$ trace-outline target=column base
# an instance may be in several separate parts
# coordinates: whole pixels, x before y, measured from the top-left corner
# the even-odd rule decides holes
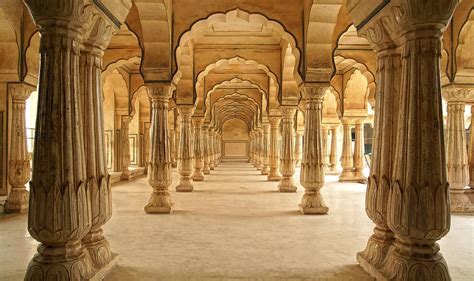
[[[86,249],[88,255],[91,262],[92,268],[95,272],[99,271],[112,261],[113,257],[110,247],[109,243],[103,235],[103,231],[99,228],[100,229],[91,230],[82,240],[83,247]]]
[[[202,170],[199,170],[194,172],[192,177],[193,181],[203,181],[204,179],[204,174]]]
[[[115,253],[112,253],[112,257],[109,263],[108,263],[98,271],[95,274],[90,280],[91,281],[99,281],[103,280],[106,276],[114,270],[117,265],[119,259],[119,255]]]
[[[392,247],[394,241],[393,234],[388,228],[384,229],[376,226],[374,230],[374,234],[370,237],[368,241],[365,249],[361,252],[357,253],[356,258],[362,268],[373,278],[380,267],[381,268],[384,260],[387,256]]]
[[[80,253],[76,256],[72,257],[67,254],[68,250],[66,246],[57,248],[45,246],[43,243],[38,246],[38,252],[44,251],[44,255],[37,253],[29,263],[24,281],[49,280],[61,281],[78,280],[89,280],[94,275],[87,255],[84,249],[79,249]],[[62,255],[54,255],[53,253],[65,253]],[[47,252],[52,255],[50,256]],[[75,247],[71,245],[70,247]]]
[[[268,181],[279,181],[281,180],[281,176],[279,175],[277,175],[273,174],[273,175],[270,173],[267,178]]]
[[[422,254],[423,250],[419,249],[417,250],[407,249],[410,254],[400,254],[397,246],[391,246],[381,268],[376,268],[368,263],[363,265],[367,268],[364,268],[371,276],[377,280],[389,281],[393,280],[442,281],[451,280],[446,262],[440,253],[432,254],[426,253]],[[414,245],[410,248],[423,247],[420,245]],[[432,248],[439,248],[435,243]],[[414,252],[420,252],[416,256]],[[426,244],[425,247],[429,247]]]
[[[7,201],[5,205],[5,211],[9,213],[22,213],[27,212],[29,204],[28,205],[29,198],[29,194],[23,185],[23,187],[21,188],[13,187],[7,199]]]
[[[264,166],[261,170],[261,175],[268,175],[269,173],[269,168],[268,166]]]
[[[363,177],[357,176],[352,172],[345,172],[343,171],[340,176],[339,178],[339,182],[354,182],[364,184],[368,183],[367,182],[367,178]]]
[[[318,214],[327,214],[329,209],[324,203],[324,202],[321,195],[318,190],[318,192],[312,192],[304,194],[302,198],[301,202],[299,205],[300,212],[303,214],[313,215]]]
[[[190,177],[184,177],[182,176],[179,183],[175,188],[177,192],[191,192],[193,191],[192,178]]]
[[[210,169],[208,165],[206,166],[204,166],[203,169],[203,174],[205,175],[209,175],[210,173]]]
[[[278,188],[280,192],[289,193],[293,193],[297,192],[297,186],[295,185],[292,177],[282,177],[278,186]]]
[[[161,192],[153,192],[150,197],[149,202],[144,208],[145,212],[149,214],[168,214],[172,213],[174,204],[171,200],[171,196],[170,196],[169,192],[165,191]]]
[[[120,179],[123,181],[129,181],[131,177],[131,171],[127,170],[125,172],[124,170],[121,174]]]
[[[474,213],[474,190],[472,189],[465,189],[461,190],[455,189],[450,189],[450,198],[451,212],[454,213]]]
[[[216,169],[215,168],[215,164],[214,163],[210,163],[209,165],[209,169],[212,170]]]

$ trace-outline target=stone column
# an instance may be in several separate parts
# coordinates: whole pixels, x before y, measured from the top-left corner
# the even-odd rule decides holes
[[[330,160],[330,165],[328,174],[334,175],[338,175],[339,173],[338,168],[337,149],[337,145],[338,141],[337,136],[338,126],[333,126],[331,129],[331,139]]]
[[[208,136],[209,152],[209,164],[210,170],[214,170],[215,168],[215,155],[214,138],[214,132],[213,128],[209,128]]]
[[[144,125],[144,159],[145,175],[148,171],[148,167],[150,162],[150,133],[151,123],[147,122]]]
[[[303,214],[326,214],[329,210],[323,200],[320,190],[323,186],[325,180],[321,132],[322,134],[322,104],[324,93],[327,85],[312,84],[306,83],[305,88],[306,110],[305,119],[305,137],[303,157],[301,167],[300,181],[305,189],[305,193],[299,206],[300,210]]]
[[[254,130],[251,132],[252,140],[252,155],[253,160],[252,162],[254,167],[257,167],[257,137],[256,130]]]
[[[274,116],[269,118],[270,124],[270,137],[269,160],[269,172],[267,177],[268,181],[280,181],[281,177],[279,170],[279,158],[278,135],[278,131],[281,117]]]
[[[151,100],[151,136],[150,159],[150,164],[148,168],[148,181],[153,190],[148,203],[144,208],[145,212],[150,214],[155,213],[171,213],[174,205],[171,199],[168,189],[172,182],[170,143],[168,136],[168,104],[171,97],[170,83],[154,83],[148,85],[148,93]]]
[[[474,119],[473,120],[474,110],[474,105],[471,105],[471,116],[470,118],[471,122],[470,131],[469,150],[469,165],[470,181],[469,185],[471,190],[474,190],[474,127],[473,123]]]
[[[357,260],[362,267],[373,276],[376,274],[381,267],[394,241],[394,235],[387,225],[387,209],[389,193],[392,178],[396,139],[396,122],[398,113],[399,89],[401,69],[400,62],[400,58],[394,46],[388,43],[387,45],[376,49],[377,65],[377,83],[376,100],[372,156],[371,159],[371,167],[368,182],[365,202],[366,212],[375,225],[372,236],[368,240],[365,250],[357,254]],[[382,39],[389,40],[388,33],[381,29],[382,35]],[[373,43],[375,39],[369,36],[368,39]]]
[[[176,133],[174,129],[175,128],[170,128],[169,131],[169,137],[170,149],[171,167],[175,168],[176,166],[177,168],[176,155]]]
[[[203,174],[206,175],[210,174],[210,170],[209,163],[210,159],[209,154],[209,142],[208,138],[209,132],[208,133],[209,127],[206,123],[202,127],[202,134],[203,152],[204,150],[203,159]]]
[[[263,130],[262,141],[262,167],[261,174],[264,175],[268,175],[269,173],[269,144],[270,138],[269,140],[270,130],[270,124],[268,123],[263,123],[262,126]]]
[[[252,131],[250,131],[249,134],[249,140],[248,144],[249,150],[249,156],[248,161],[249,163],[253,163],[253,138]]]
[[[324,171],[326,175],[329,170],[330,162],[329,160],[328,143],[328,130],[327,126],[322,126],[321,133],[322,131],[322,143],[323,159]]]
[[[218,137],[218,133],[217,129],[214,133],[214,139],[213,137],[214,147],[214,163],[215,167],[217,167],[219,163],[219,150]]]
[[[128,116],[122,116],[121,121],[121,136],[122,144],[121,142],[122,148],[121,146],[122,152],[122,167],[121,180],[129,181],[127,180],[129,180],[131,176],[131,171],[130,173],[129,167],[131,160],[130,150],[129,135],[129,127],[131,120],[132,122],[132,117]]]
[[[440,248],[436,242],[447,234],[450,228],[449,187],[446,170],[446,157],[443,132],[443,116],[441,103],[440,66],[442,32],[452,16],[457,0],[447,1],[402,1],[404,13],[400,14],[398,9],[388,9],[391,19],[384,24],[394,24],[389,29],[400,35],[395,42],[400,46],[402,68],[397,125],[397,138],[393,163],[392,178],[388,194],[387,215],[387,224],[394,234],[395,242],[376,278],[392,280],[450,280],[447,263],[439,252]]]
[[[297,110],[296,106],[281,106],[282,116],[282,154],[280,160],[280,172],[282,176],[278,187],[280,192],[296,192],[297,188],[294,182],[293,177],[295,169],[293,137],[293,132],[294,116]]]
[[[178,163],[180,145],[181,133],[181,127],[180,118],[178,115],[177,119],[178,121],[175,127],[175,138],[173,150],[174,154],[172,162],[172,167],[177,167],[177,161]]]
[[[203,167],[204,163],[203,142],[203,136],[202,132],[203,118],[201,117],[193,117],[192,121],[194,126],[194,172],[192,177],[194,181],[203,181],[204,179]]]
[[[466,144],[465,124],[464,120],[465,102],[467,98],[474,96],[474,93],[470,94],[470,89],[457,88],[453,86],[443,90],[443,95],[447,102],[447,126],[446,130],[447,164],[447,175],[451,193],[450,200],[451,211],[461,213],[474,212],[474,193],[468,186],[470,181],[468,155]]]
[[[356,138],[354,146],[354,152],[353,159],[354,167],[353,176],[355,181],[362,182],[366,182],[366,178],[363,173],[364,166],[364,140],[363,121],[358,119],[355,123],[355,134]]]
[[[31,169],[27,146],[26,126],[25,113],[26,102],[34,88],[24,83],[11,83],[8,87],[8,92],[10,93],[12,100],[12,111],[11,134],[10,153],[8,165],[8,177],[9,183],[12,187],[7,199],[5,206],[5,212],[16,213],[26,212],[28,208],[28,198],[29,194],[25,186],[30,179],[30,175]]]
[[[83,94],[83,118],[84,126],[83,130],[86,168],[86,175],[90,197],[91,207],[91,219],[92,223],[90,232],[82,239],[83,246],[88,250],[90,259],[92,263],[92,267],[96,272],[107,266],[113,260],[113,255],[110,249],[109,243],[103,234],[102,227],[109,221],[112,216],[112,202],[110,182],[110,176],[107,169],[105,147],[103,106],[102,77],[102,59],[105,50],[112,36],[112,32],[111,25],[102,19],[96,21],[91,28],[91,35],[87,42],[85,42],[80,61],[81,77],[81,91]]]
[[[346,181],[353,181],[353,171],[352,173],[353,165],[352,143],[351,134],[351,121],[346,118],[342,118],[343,130],[343,146],[342,151],[341,162],[343,170],[340,176],[339,181],[343,182]]]
[[[79,70],[80,47],[82,42],[82,27],[84,23],[80,19],[86,17],[82,1],[48,1],[48,6],[42,1],[25,0],[25,2],[40,32],[40,67],[38,91],[38,112],[37,116],[32,178],[30,186],[28,221],[28,231],[33,238],[40,242],[38,252],[29,264],[24,280],[88,280],[91,276],[90,262],[80,240],[91,230],[92,219],[89,188],[90,184],[86,176],[82,114],[80,110],[81,100]]]
[[[296,167],[300,167],[301,165],[302,156],[303,152],[303,132],[298,130],[295,133],[295,165]]]
[[[181,177],[179,183],[176,187],[176,191],[181,192],[189,192],[193,191],[192,178],[194,159],[193,137],[191,132],[192,130],[191,117],[194,110],[194,106],[179,106],[178,109],[180,115],[181,121],[181,128],[179,153],[178,164],[178,171]]]

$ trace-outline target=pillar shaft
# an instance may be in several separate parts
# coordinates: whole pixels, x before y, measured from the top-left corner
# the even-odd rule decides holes
[[[151,124],[152,123],[146,122],[144,125],[144,144],[143,146],[145,151],[144,152],[144,161],[143,159],[145,169],[145,173],[147,173],[148,168],[150,161],[150,138],[151,130],[150,132]]]
[[[303,150],[303,132],[299,131],[296,131],[295,134],[295,165],[296,167],[300,167],[301,166]]]
[[[203,157],[203,174],[207,175],[210,174],[210,170],[209,163],[210,159],[209,154],[210,153],[209,149],[209,145],[208,134],[209,136],[208,127],[209,129],[208,125],[204,124],[202,128],[202,134],[203,152],[204,150]]]
[[[280,160],[280,172],[282,176],[280,181],[279,188],[280,192],[296,192],[297,188],[294,182],[293,177],[295,169],[293,136],[294,118],[297,108],[293,106],[283,106],[281,110],[282,112],[282,154]]]
[[[270,132],[270,124],[265,122],[262,126],[263,130],[262,141],[262,167],[261,174],[264,175],[268,175],[269,171],[269,152]]]
[[[325,126],[323,126],[321,130],[322,134],[322,141],[323,159],[323,165],[325,173],[327,173],[329,170],[330,163],[328,147],[328,128]]]
[[[446,131],[447,135],[446,139],[447,153],[447,165],[448,179],[451,189],[463,189],[469,185],[469,171],[466,142],[466,138],[464,120],[465,101],[448,101],[447,109],[447,127]]]
[[[267,177],[268,181],[278,181],[282,178],[279,172],[279,158],[278,135],[278,131],[281,117],[270,117],[270,137],[269,160],[269,173]]]
[[[356,136],[354,147],[354,152],[353,159],[354,169],[353,174],[355,179],[359,181],[365,181],[366,179],[363,173],[364,167],[364,139],[363,122],[359,120],[355,122],[355,138]]]
[[[129,180],[131,176],[131,173],[129,169],[129,166],[131,162],[130,146],[129,137],[129,132],[130,122],[132,121],[132,117],[128,116],[122,116],[121,123],[121,135],[122,163],[122,167],[121,180]]]
[[[31,173],[30,161],[27,148],[26,126],[25,113],[26,101],[34,88],[23,83],[16,83],[14,84],[9,84],[8,90],[12,98],[12,117],[11,136],[8,176],[9,183],[12,187],[5,206],[5,211],[12,213],[25,212],[28,208],[28,198],[29,194],[25,186],[30,179],[30,171]]]
[[[171,96],[169,83],[155,83],[148,85],[149,95],[151,102],[151,135],[150,158],[150,164],[148,168],[148,181],[153,190],[148,203],[144,208],[146,213],[171,213],[174,205],[171,199],[168,189],[172,182],[171,161],[170,144],[168,136],[168,103]]]
[[[330,164],[329,173],[335,175],[333,174],[338,174],[338,162],[337,155],[338,133],[337,135],[338,130],[338,126],[335,126],[331,128],[331,143],[330,154],[329,158]]]
[[[343,127],[343,143],[341,161],[341,165],[343,169],[340,176],[340,181],[349,181],[353,179],[353,171],[352,173],[353,165],[352,140],[351,135],[351,122],[347,119],[342,119]]]
[[[37,253],[28,266],[25,280],[81,280],[90,278],[90,264],[80,240],[91,230],[91,210],[89,186],[86,176],[82,114],[80,110],[79,62],[82,37],[80,28],[82,24],[78,19],[84,12],[79,1],[69,2],[67,9],[57,3],[51,3],[46,10],[43,2],[33,1],[25,1],[41,33],[40,46],[40,67],[38,93],[38,105],[32,179],[30,185],[30,191],[28,219],[28,231],[33,238],[40,242]]]
[[[176,130],[175,132],[174,128],[170,128],[169,130],[169,134],[170,152],[171,166],[174,167],[178,166],[177,165],[176,160]]]
[[[181,192],[189,192],[193,190],[192,179],[193,168],[194,162],[194,150],[192,130],[191,117],[194,110],[194,106],[179,106],[178,110],[181,120],[181,127],[180,142],[178,164],[178,171],[181,177],[179,183],[176,187],[176,191]]]
[[[469,149],[469,165],[470,181],[469,185],[471,190],[473,190],[474,188],[474,126],[473,124],[474,106],[471,106],[471,118],[470,116],[471,123],[470,130]]]
[[[214,136],[215,132],[214,132],[213,128],[209,128],[208,136],[209,152],[209,164],[210,170],[214,170],[215,166],[215,155]]]
[[[323,186],[325,181],[324,170],[322,142],[322,103],[325,87],[322,85],[305,86],[306,111],[305,118],[305,138],[303,156],[301,167],[300,181],[305,189],[305,193],[300,204],[300,211],[304,214],[326,214],[328,209],[323,200],[320,190]]]
[[[203,166],[204,166],[203,136],[202,131],[203,118],[199,117],[192,118],[192,120],[194,127],[194,172],[192,177],[194,181],[200,181],[204,180]]]

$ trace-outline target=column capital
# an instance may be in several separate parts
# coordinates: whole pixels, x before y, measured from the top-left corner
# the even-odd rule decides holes
[[[280,108],[283,117],[290,117],[292,118],[296,114],[298,106],[281,106]]]
[[[448,103],[453,102],[464,102],[462,103],[470,102],[468,103],[474,102],[474,92],[472,89],[468,88],[453,86],[449,86],[444,88],[443,88],[441,92],[443,97]]]
[[[315,99],[316,100],[322,100],[325,94],[326,89],[331,86],[328,83],[312,82],[305,82],[304,84],[303,99],[307,100],[311,100]]]
[[[171,97],[173,86],[171,82],[155,82],[153,83],[147,83],[145,84],[148,90],[148,94],[151,100],[164,99],[169,100]]]
[[[270,116],[269,119],[269,123],[270,121],[271,128],[278,128],[281,120],[281,116]]]
[[[134,117],[127,115],[123,115],[121,116],[122,124],[128,126],[131,122],[133,118]]]
[[[15,101],[21,101],[25,102],[29,97],[31,94],[35,89],[36,88],[28,84],[21,82],[19,83],[9,83],[8,86],[8,91],[11,95],[12,99]]]
[[[204,123],[203,117],[192,117],[192,121],[194,126],[197,127],[202,128],[203,126],[203,121]]]
[[[144,126],[146,130],[150,129],[151,127],[151,123],[150,122],[146,122],[145,124],[144,122]]]
[[[194,112],[194,106],[192,105],[180,105],[177,107],[179,114],[183,117],[191,117]]]

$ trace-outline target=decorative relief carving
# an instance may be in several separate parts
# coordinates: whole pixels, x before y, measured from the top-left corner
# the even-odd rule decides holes
[[[194,106],[179,106],[178,109],[180,115],[181,121],[181,133],[179,154],[178,163],[178,171],[181,177],[179,183],[176,187],[176,191],[185,192],[189,192],[193,190],[192,179],[194,156],[194,147],[193,142],[191,118],[194,110]],[[213,140],[214,143],[214,137]]]
[[[293,177],[295,168],[294,153],[294,140],[293,136],[294,126],[294,117],[296,113],[297,108],[293,106],[281,106],[282,118],[282,145],[281,150],[282,154],[280,158],[280,167],[281,179],[278,187],[279,187],[280,192],[296,192],[297,188],[294,182]]]

